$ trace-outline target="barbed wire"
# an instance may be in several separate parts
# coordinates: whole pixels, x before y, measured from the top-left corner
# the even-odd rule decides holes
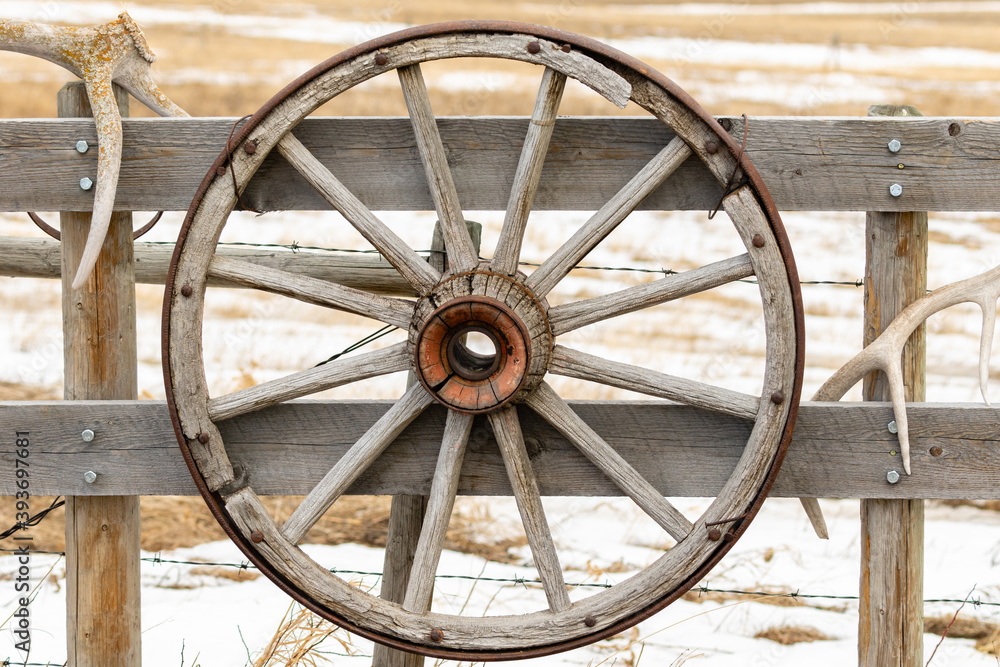
[[[294,241],[290,244],[286,244],[251,242],[220,242],[216,245],[225,246],[286,249],[294,253],[302,250],[328,252],[334,254],[342,253],[349,254],[375,254],[381,257],[382,253],[375,249],[362,249],[334,248],[319,246],[307,246]],[[682,272],[667,268],[627,267],[587,265],[575,265],[572,270],[587,270],[617,272],[630,272],[667,275],[675,275]],[[852,281],[820,280],[799,280],[800,285],[829,285],[859,287],[864,285],[863,278]],[[418,255],[447,254],[445,250],[425,249],[414,250]],[[520,266],[540,267],[542,263],[523,261],[519,261]],[[158,245],[174,245],[174,241],[151,241],[146,243]],[[757,280],[747,279],[733,281],[747,284],[757,284]],[[485,261],[491,258],[479,256],[478,260]]]
[[[799,590],[787,592],[717,588],[706,585],[699,585],[691,588],[689,592],[701,594],[714,593],[769,598],[808,599],[851,601],[857,601],[861,598],[857,595],[843,595],[812,593],[804,593]],[[139,559],[144,562],[196,566],[226,567],[242,570],[260,570],[255,565],[247,561],[235,562],[169,559],[156,555]],[[516,586],[536,585],[541,586],[543,582],[539,579],[523,577],[487,577],[479,575],[436,574],[435,579],[463,580],[482,582],[507,583]],[[932,598],[922,600],[926,604],[959,604],[964,603],[977,607],[1000,607],[1000,601],[991,601],[969,597],[964,599],[954,598]],[[364,576],[383,577],[383,573],[378,571],[333,568],[329,568],[330,573]],[[615,584],[607,582],[569,582],[565,585],[576,588],[596,588],[607,589],[612,588]],[[27,553],[65,556],[65,551],[28,550]],[[24,553],[14,549],[0,549],[0,552],[11,552]]]

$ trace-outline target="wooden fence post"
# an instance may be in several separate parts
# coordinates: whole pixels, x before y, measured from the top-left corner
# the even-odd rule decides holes
[[[923,500],[893,500],[861,499],[861,524],[862,552],[859,613],[859,664],[868,667],[922,667],[924,508]],[[928,241],[927,212],[868,212],[866,218],[866,255],[864,345],[870,344],[905,306],[925,294]],[[921,325],[910,338],[903,352],[902,362],[907,401],[925,401],[925,326]],[[890,401],[888,385],[883,374],[872,374],[864,380],[864,400]],[[868,116],[920,116],[914,107],[872,106]],[[898,153],[887,153],[893,163],[905,164],[907,146]],[[904,474],[897,462],[897,473]],[[898,462],[898,451],[892,460]]]
[[[137,667],[141,666],[139,553],[140,547],[139,500],[137,496],[82,496],[67,498],[66,517],[67,640],[68,664],[72,667]],[[61,213],[62,291],[64,350],[64,399],[69,400],[137,399],[136,323],[131,213],[113,213],[110,227],[95,270],[83,288],[74,292],[70,286],[79,264],[91,220],[91,213]],[[82,81],[65,85],[58,95],[59,117],[90,117],[92,113]],[[128,95],[115,85],[115,93],[123,117],[128,113]],[[102,437],[101,428],[88,425],[96,441]],[[102,470],[95,470],[95,486],[100,486]],[[97,178],[81,168],[80,177]],[[96,160],[86,163],[96,168]]]
[[[402,602],[405,595],[427,504],[427,497],[419,495],[397,495],[392,497],[383,570],[381,597],[396,602]],[[373,654],[373,667],[423,667],[424,656],[401,651],[376,643]],[[443,234],[438,223],[434,229],[428,262],[439,271],[444,271],[447,264]],[[479,223],[466,221],[476,252],[480,250],[482,227]],[[408,386],[417,381],[411,370],[408,379]]]

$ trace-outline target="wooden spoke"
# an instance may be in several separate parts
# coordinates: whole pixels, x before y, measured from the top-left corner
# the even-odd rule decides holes
[[[707,290],[753,275],[753,268],[748,253],[674,275],[669,275],[661,279],[602,296],[556,306],[549,310],[550,325],[555,336],[561,335],[590,324]]]
[[[352,446],[306,497],[280,529],[291,544],[297,544],[335,501],[363,473],[406,427],[414,419],[434,401],[420,385],[414,385]]]
[[[757,419],[759,401],[757,397],[632,365],[608,360],[557,344],[553,349],[549,371],[555,374],[582,379],[662,398],[692,406],[749,420]]]
[[[381,253],[420,294],[428,292],[440,279],[440,273],[433,268],[379,219],[324,166],[292,133],[288,132],[277,144],[278,150],[285,159]]]
[[[676,137],[650,161],[617,193],[599,210],[562,246],[528,277],[527,284],[540,298],[547,294],[557,283],[651,193],[665,181],[691,154],[691,150],[680,137]]]
[[[473,421],[473,416],[449,410],[446,422],[444,434],[418,543],[402,608],[408,611],[423,612],[430,608],[435,576],[457,492],[463,460]]]
[[[521,152],[501,232],[491,264],[491,270],[499,274],[513,275],[517,272],[523,236],[539,181],[566,81],[567,76],[547,67],[543,75],[532,116]]]
[[[213,257],[209,270],[209,276],[221,279],[246,287],[251,287],[297,299],[304,302],[333,308],[373,318],[403,329],[409,328],[416,304],[407,300],[389,298],[322,280],[219,255]]]
[[[692,524],[602,438],[587,425],[555,392],[547,383],[543,383],[526,401],[527,405],[552,425],[569,440],[598,468],[604,473],[647,514],[679,542],[683,540],[692,530]]]
[[[307,370],[218,397],[210,399],[208,403],[209,416],[214,421],[220,421],[346,384],[373,377],[409,369],[411,363],[406,344],[400,343],[384,349],[355,356],[341,358]]]
[[[498,442],[529,544],[551,610],[558,612],[569,608],[570,602],[559,561],[543,509],[537,481],[528,456],[515,407],[509,406],[488,415]]]
[[[397,72],[415,134],[417,145],[437,212],[447,251],[447,255],[453,274],[472,270],[478,266],[478,257],[467,228],[452,175],[440,136],[420,67],[416,64],[399,68]]]

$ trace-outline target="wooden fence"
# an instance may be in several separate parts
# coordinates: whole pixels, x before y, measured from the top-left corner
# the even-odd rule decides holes
[[[872,543],[864,553],[859,663],[871,665],[920,665],[920,583],[923,498],[1000,499],[1000,412],[984,405],[913,404],[909,408],[914,473],[891,485],[885,475],[899,464],[889,453],[898,443],[887,427],[893,416],[888,403],[865,403],[802,403],[794,438],[772,496],[866,498],[866,521],[884,521],[904,538],[864,528]],[[900,261],[879,261],[879,248],[898,249],[898,234],[927,235],[914,211],[1000,211],[1000,120],[985,118],[753,118],[749,119],[747,150],[781,210],[869,211],[867,290],[887,289],[903,270],[920,278],[926,267],[926,242]],[[0,403],[0,421],[6,429],[32,431],[32,493],[87,498],[195,494],[163,402],[131,400],[134,387],[116,400]],[[656,486],[675,495],[709,496],[721,487],[746,441],[747,424],[721,415],[698,414],[683,406],[652,410],[647,403],[576,403],[580,415]],[[264,494],[305,494],[389,404],[375,401],[342,406],[352,416],[324,426],[324,448],[315,447],[315,427],[326,412],[313,402],[287,404],[222,423],[225,442],[256,468],[255,489]],[[557,123],[535,204],[540,209],[587,209],[601,206],[672,137],[659,120],[644,118],[564,118]],[[319,159],[339,162],[345,183],[371,210],[432,209],[409,119],[323,118],[306,120],[296,132]],[[122,174],[115,206],[119,211],[186,210],[201,179],[225,144],[234,119],[125,119]],[[97,142],[91,120],[0,120],[0,211],[89,211],[93,196],[79,187],[80,174],[95,173],[96,151],[76,152],[76,141]],[[442,118],[439,126],[464,207],[473,211],[505,208],[527,123],[524,118]],[[444,413],[433,408],[419,418],[350,491],[365,494],[427,494],[433,473]],[[261,249],[228,249],[248,260],[391,294],[407,294],[408,288],[385,263],[361,256],[315,262],[306,254],[276,253]],[[621,493],[552,428],[537,420],[550,452],[536,470],[543,495],[617,495]],[[244,196],[246,204],[264,210],[329,208],[283,161],[269,158]],[[722,193],[697,160],[691,160],[641,205],[647,209],[711,209]],[[57,278],[63,273],[58,242],[8,236],[0,239],[0,275]],[[474,429],[467,460],[480,474],[461,483],[461,494],[510,494],[506,474],[489,429]],[[106,664],[80,636],[87,615],[104,602],[86,597],[80,587],[69,615],[71,665]],[[170,249],[136,242],[134,280],[162,284]],[[615,434],[624,412],[642,427],[658,453],[654,461]],[[16,492],[12,451],[0,452],[0,494]],[[95,517],[78,506],[70,515],[80,536],[93,532]],[[126,607],[103,624],[133,626],[137,638],[137,613]],[[67,543],[69,563],[96,547],[80,537]],[[137,561],[137,534],[126,533],[124,551]],[[743,136],[743,119],[722,119],[734,136]],[[77,387],[77,398],[113,398]],[[885,568],[905,568],[910,579],[888,576]],[[889,291],[869,294],[876,301],[894,301]],[[99,471],[98,483],[85,483],[86,470]],[[101,436],[88,443],[80,435],[88,428]],[[121,283],[128,292],[132,279],[126,266]],[[115,509],[127,524],[131,505]],[[892,138],[901,142],[899,153],[886,148]],[[903,187],[899,197],[889,193],[893,184]],[[279,456],[281,467],[265,464]],[[406,466],[385,465],[406,458]]]

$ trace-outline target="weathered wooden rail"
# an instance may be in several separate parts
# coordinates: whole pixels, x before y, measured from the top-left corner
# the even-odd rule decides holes
[[[974,404],[912,404],[909,409],[913,442],[913,475],[903,476],[897,456],[889,455],[898,442],[886,427],[893,417],[889,403],[802,403],[793,441],[771,497],[811,497],[998,499],[1000,490],[1000,409]],[[32,454],[33,490],[41,494],[92,495],[198,495],[178,450],[165,403],[155,401],[0,402],[0,417],[5,424],[30,427],[36,444]],[[582,417],[667,496],[713,496],[726,481],[747,440],[748,422],[685,406],[648,402],[590,401],[572,403]],[[271,495],[305,495],[391,404],[387,401],[295,401],[222,422],[221,431],[234,457],[248,463],[257,492]],[[352,488],[350,494],[426,494],[432,481],[445,410],[433,408],[414,421]],[[524,431],[536,434],[527,443],[544,496],[619,496],[623,493],[552,427],[533,414],[527,414]],[[458,492],[468,495],[510,495],[510,485],[492,434],[483,416],[475,421],[466,459],[478,474],[464,478]],[[14,494],[12,452],[1,452],[0,462],[11,463],[0,475],[0,494]],[[885,477],[890,469],[901,473],[899,482],[891,485]],[[82,477],[87,470],[99,473],[97,481],[88,485]],[[80,434],[89,428],[96,436],[85,443]]]
[[[1000,211],[1000,118],[749,118],[747,151],[781,210],[902,211]],[[885,474],[899,468],[895,437],[886,428],[892,412],[886,403],[803,403],[791,448],[771,495],[797,497],[858,497],[867,499],[1000,498],[1000,412],[982,405],[912,404],[909,409],[914,474],[890,485]],[[196,490],[181,458],[164,404],[151,401],[0,403],[0,424],[33,433],[32,492],[75,496],[192,495]],[[665,496],[710,495],[727,479],[746,439],[745,422],[684,406],[630,402],[580,402],[573,407]],[[330,417],[331,402],[303,401],[278,406],[220,423],[226,443],[254,470],[253,486],[262,494],[307,493],[389,404],[377,401],[339,402],[337,418]],[[619,117],[558,119],[535,200],[535,209],[596,209],[609,199],[673,137],[656,119]],[[295,133],[320,161],[336,165],[345,185],[373,210],[433,210],[409,119],[321,118],[305,120]],[[234,119],[125,119],[123,165],[116,201],[117,210],[186,210],[203,176],[224,146]],[[76,141],[97,142],[90,120],[0,120],[0,211],[89,211],[93,195],[80,189],[79,178],[96,174],[96,151],[76,152]],[[527,124],[524,118],[441,118],[438,125],[462,204],[467,211],[505,209]],[[429,493],[444,413],[433,408],[408,427],[382,458],[355,483],[350,492],[420,496]],[[269,249],[229,248],[220,251],[260,264],[397,296],[412,292],[387,263],[375,256],[347,257]],[[545,435],[526,442],[542,493],[549,495],[616,495],[621,493],[551,426],[526,414],[526,431]],[[272,155],[244,194],[245,203],[264,210],[329,208],[289,165]],[[721,192],[698,160],[690,160],[639,207],[660,210],[707,210],[717,206]],[[59,244],[42,238],[0,238],[0,275],[57,278],[62,274]],[[490,429],[478,420],[473,426],[467,458],[480,474],[461,481],[458,492],[479,495],[510,494],[509,482]],[[171,247],[137,243],[135,275],[137,282],[163,283]],[[14,492],[12,452],[0,452],[0,493]],[[919,648],[905,648],[900,664],[920,664]],[[724,120],[733,136],[743,138],[743,119]],[[896,640],[886,638],[883,656],[900,650]],[[99,475],[92,485],[83,480],[87,470]],[[897,153],[886,148],[892,138],[902,145]],[[94,441],[83,442],[82,431],[94,431]],[[894,183],[903,189],[898,197],[889,193]],[[282,467],[266,464],[280,456]]]
[[[746,149],[780,210],[981,211],[997,209],[1000,118],[751,118]],[[656,118],[611,118],[560,118],[553,133],[533,208],[591,210],[602,206],[673,136]],[[334,164],[345,186],[373,210],[433,210],[411,126],[407,118],[309,118],[296,131],[299,138],[323,163]],[[199,183],[223,147],[235,119],[136,119],[124,119],[123,165],[115,205],[117,210],[186,210]],[[93,195],[78,188],[81,175],[96,173],[96,151],[79,154],[73,146],[82,138],[96,146],[94,125],[81,119],[0,121],[0,210],[90,210]],[[504,210],[528,121],[523,118],[441,118],[439,125],[460,198],[466,210]],[[245,203],[262,210],[329,209],[329,205],[287,164],[275,155],[269,157],[244,196]],[[717,205],[721,191],[698,160],[690,160],[638,207],[656,210],[709,210]],[[725,118],[734,137],[742,138],[742,118]],[[888,191],[893,182],[902,185],[902,195],[894,198]],[[891,139],[900,140],[901,150],[895,154],[886,148]]]

